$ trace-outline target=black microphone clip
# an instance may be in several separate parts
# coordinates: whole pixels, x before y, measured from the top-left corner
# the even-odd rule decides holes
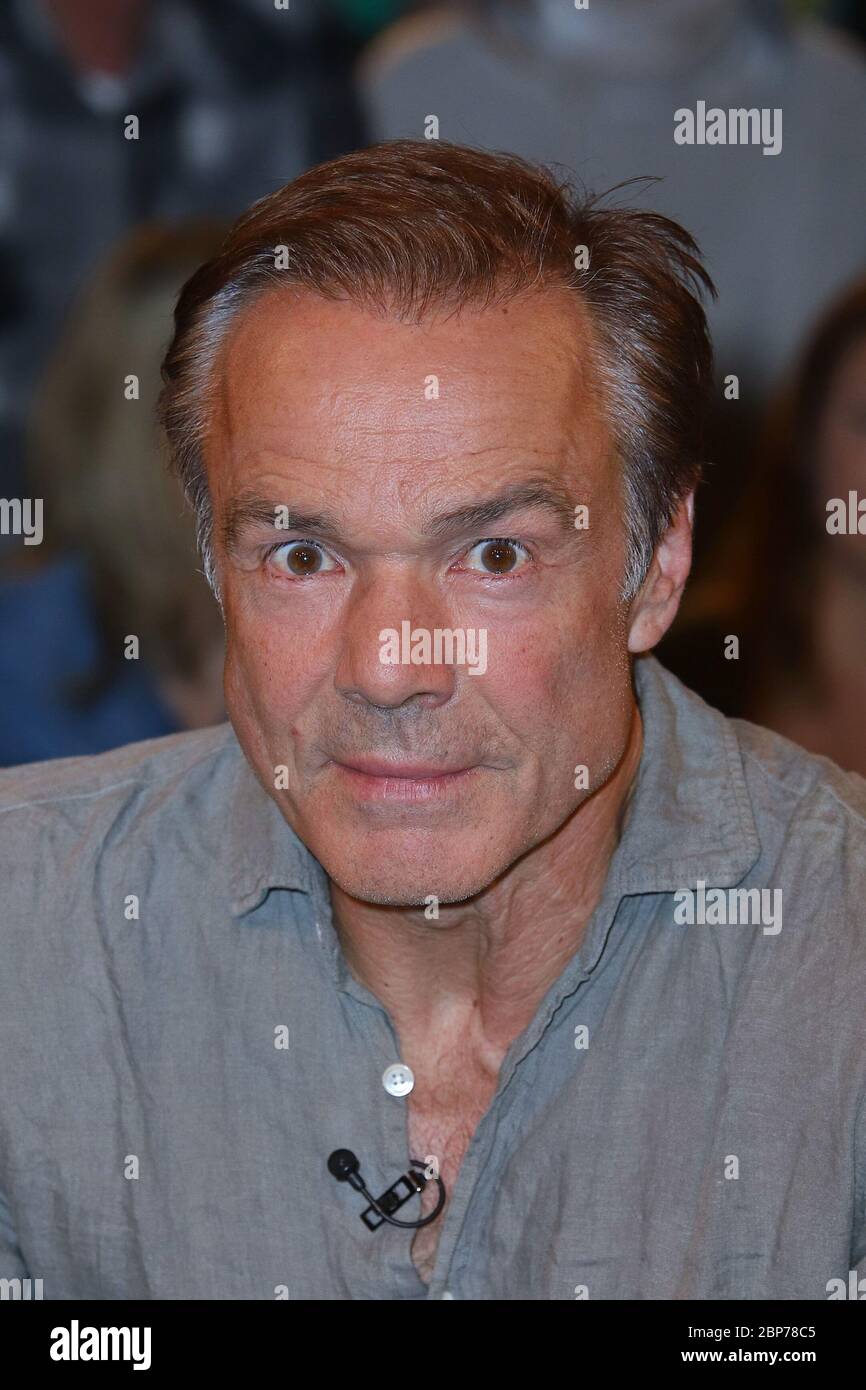
[[[368,1199],[369,1206],[361,1213],[361,1218],[369,1230],[376,1230],[385,1222],[399,1227],[416,1229],[429,1224],[438,1217],[444,1206],[446,1195],[444,1184],[438,1174],[434,1178],[439,1188],[439,1195],[435,1209],[424,1218],[413,1222],[398,1220],[393,1216],[405,1203],[422,1192],[429,1181],[424,1164],[421,1160],[410,1159],[412,1166],[409,1172],[400,1176],[379,1199],[374,1199],[367,1189],[360,1174],[358,1159],[352,1151],[340,1148],[330,1155],[327,1162],[328,1169],[339,1182],[347,1182]]]

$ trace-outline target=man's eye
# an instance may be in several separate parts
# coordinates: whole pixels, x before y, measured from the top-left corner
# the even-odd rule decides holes
[[[316,543],[307,541],[295,541],[277,545],[269,553],[268,558],[277,570],[294,577],[304,577],[324,572],[336,568],[335,564],[323,549]]]
[[[490,574],[508,574],[522,567],[530,557],[525,547],[518,542],[507,538],[486,539],[478,543],[468,552],[465,563],[468,568],[479,568],[484,572]]]

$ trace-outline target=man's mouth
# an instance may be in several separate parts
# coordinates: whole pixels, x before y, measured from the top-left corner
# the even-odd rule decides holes
[[[366,800],[409,802],[427,802],[447,797],[464,785],[471,775],[479,770],[478,765],[456,764],[443,765],[432,762],[411,761],[397,762],[367,757],[333,761],[341,777],[356,796]]]

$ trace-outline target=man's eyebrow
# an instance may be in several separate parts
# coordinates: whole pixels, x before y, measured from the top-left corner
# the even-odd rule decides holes
[[[564,531],[572,533],[574,525],[574,505],[565,489],[555,483],[528,482],[509,484],[491,497],[429,517],[425,530],[432,538],[439,539],[464,532],[482,530],[514,510],[532,508],[546,509],[555,515]],[[266,526],[277,531],[300,533],[335,541],[342,539],[342,528],[331,513],[305,511],[272,501],[264,497],[247,495],[229,500],[220,529],[224,546],[229,553],[236,547],[243,532],[252,526]],[[280,527],[276,527],[277,510],[283,508]]]
[[[224,546],[229,553],[236,547],[243,532],[253,526],[267,526],[276,531],[306,532],[336,540],[340,535],[340,529],[335,518],[330,513],[304,511],[257,496],[241,496],[228,501],[220,529]],[[276,525],[278,511],[280,511],[280,527]]]
[[[554,483],[529,482],[509,484],[490,498],[432,517],[427,528],[430,534],[438,538],[461,532],[481,530],[511,512],[519,509],[538,508],[546,509],[555,515],[566,532],[574,532],[575,505],[564,488]]]

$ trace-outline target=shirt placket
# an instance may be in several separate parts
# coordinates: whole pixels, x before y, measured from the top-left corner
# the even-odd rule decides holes
[[[588,923],[582,945],[541,1003],[531,1023],[515,1041],[503,1063],[496,1092],[469,1145],[450,1201],[446,1206],[435,1266],[427,1295],[428,1299],[459,1299],[460,1293],[454,1268],[459,1258],[462,1238],[469,1229],[472,1197],[493,1156],[493,1148],[506,1095],[521,1063],[542,1040],[554,1016],[565,999],[587,985],[602,955],[623,900],[617,874],[612,871],[601,899]]]
[[[375,997],[351,976],[345,976],[341,989],[352,999],[354,1007],[361,1009],[369,1042],[369,1065],[376,1070],[381,1101],[380,1128],[382,1146],[380,1152],[358,1153],[361,1175],[376,1199],[411,1167],[407,1099],[411,1086],[405,1090],[405,1077],[410,1071],[400,1060],[396,1033],[388,1013]],[[370,1239],[390,1241],[395,1253],[386,1256],[389,1278],[396,1292],[382,1291],[380,1296],[422,1300],[427,1295],[427,1287],[412,1262],[410,1245],[415,1231],[381,1227],[370,1234]],[[415,1205],[412,1201],[399,1215],[400,1220],[411,1220]],[[362,1195],[358,1194],[358,1218],[367,1204]]]

